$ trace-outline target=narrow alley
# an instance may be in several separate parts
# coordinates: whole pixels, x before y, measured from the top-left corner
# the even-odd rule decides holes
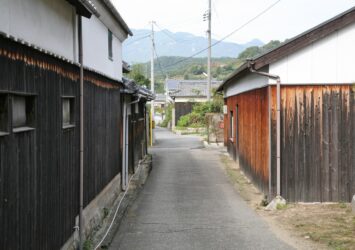
[[[198,137],[176,135],[165,129],[155,128],[157,142],[150,152],[153,156],[153,169],[146,184],[133,205],[129,208],[113,241],[110,249],[217,249],[292,249],[287,244],[279,240],[270,231],[268,227],[256,213],[252,211],[233,188],[224,173],[221,165],[218,150],[204,149]]]

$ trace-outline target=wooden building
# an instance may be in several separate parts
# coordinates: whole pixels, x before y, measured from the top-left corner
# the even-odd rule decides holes
[[[97,206],[100,197],[114,184],[120,190],[126,188],[127,183],[122,178],[132,174],[137,163],[146,153],[146,121],[145,102],[154,97],[149,91],[136,87],[128,92],[122,78],[121,42],[131,33],[127,26],[109,1],[43,0],[30,0],[22,2],[9,1],[7,5],[1,7],[0,13],[13,13],[16,17],[2,14],[0,28],[0,203],[0,249],[60,249],[69,241],[79,239],[75,236],[80,208],[80,122],[84,124],[83,210],[89,214],[88,209],[103,209]],[[82,20],[83,55],[84,119],[80,121],[80,63],[78,53],[78,19]],[[123,136],[129,132],[127,156],[123,155]],[[85,217],[82,231],[93,221],[93,217]],[[131,170],[126,172],[124,162],[129,162]],[[128,107],[136,112],[125,112],[124,107]],[[102,46],[103,50],[91,50],[96,46]],[[99,210],[91,214],[102,214]],[[83,231],[84,236],[89,232]]]
[[[169,96],[173,99],[174,105],[172,119],[173,117],[172,126],[176,126],[181,116],[191,113],[193,108],[194,104],[208,101],[207,100],[207,80],[182,80],[166,79],[166,85],[168,92]],[[213,80],[211,84],[211,89],[216,89],[223,82]]]
[[[320,202],[335,201],[350,201],[355,192],[355,55],[355,7],[319,25],[284,43],[275,49],[246,62],[224,81],[218,91],[223,91],[225,99],[225,143],[230,153],[245,172],[270,199],[276,196],[279,187],[281,196],[290,201]],[[280,100],[280,118],[278,119],[277,104]],[[280,171],[277,167],[277,156],[280,157]],[[280,98],[278,98],[278,81],[280,85]],[[279,121],[280,129],[276,128]]]

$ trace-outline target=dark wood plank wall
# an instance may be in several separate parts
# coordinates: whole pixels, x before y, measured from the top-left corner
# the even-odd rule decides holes
[[[193,107],[195,103],[196,102],[176,102],[175,105],[175,124],[176,126],[181,116],[183,116],[192,112]]]
[[[227,142],[228,150],[232,157],[236,158],[239,162],[241,167],[245,172],[262,191],[266,194],[268,194],[269,173],[268,167],[269,163],[269,127],[268,96],[268,88],[262,88],[227,98],[226,102],[228,107],[228,113],[225,117],[225,138]],[[234,131],[238,131],[234,135],[233,142],[229,140],[230,132],[229,130],[230,114],[231,109],[233,111],[234,121]],[[236,108],[238,104],[238,127],[236,123]]]
[[[118,174],[121,172],[122,161],[120,151],[121,118],[121,111],[120,90],[117,86],[108,88],[99,86],[90,81],[90,79],[86,79],[84,93],[85,98],[84,109],[85,130],[84,137],[85,141],[84,178],[84,201],[85,206]],[[90,78],[95,76],[91,73],[85,73]],[[97,80],[103,81],[102,78]]]
[[[282,87],[281,133],[282,137],[281,143],[282,147],[281,155],[282,163],[282,182],[281,191],[283,196],[290,201],[336,201],[344,201],[349,202],[355,191],[355,103],[354,86],[294,86]],[[276,88],[272,89],[272,165],[273,179],[275,180],[276,168]],[[275,193],[275,182],[273,182],[273,193]]]
[[[4,38],[0,38],[0,91],[6,92],[10,100],[14,92],[35,94],[35,130],[18,133],[13,133],[11,129],[8,136],[0,136],[0,249],[59,249],[72,234],[79,208],[79,68],[75,66]],[[85,71],[85,138],[85,205],[102,190],[121,169],[120,151],[121,115],[120,95],[118,83],[90,72]],[[75,128],[62,129],[62,96],[75,96]],[[11,127],[11,112],[9,112],[8,128]]]
[[[135,173],[139,162],[147,153],[146,149],[147,143],[146,128],[145,130],[146,125],[145,112],[145,102],[142,101],[137,104],[138,106],[138,113],[135,113],[135,104],[133,104],[131,109],[133,113],[129,117],[129,171],[131,174]]]

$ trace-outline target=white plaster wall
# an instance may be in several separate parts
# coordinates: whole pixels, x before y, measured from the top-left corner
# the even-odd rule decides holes
[[[108,29],[97,17],[93,15],[90,19],[82,18],[83,32],[83,52],[84,56],[83,61],[85,66],[94,69],[103,73],[115,79],[120,80],[122,79],[122,45],[119,39],[113,35],[113,60],[110,60],[108,56]]]
[[[230,83],[225,87],[224,88],[224,98],[232,96],[251,90],[260,88],[268,85],[268,79],[265,77],[255,74],[248,73],[246,76],[242,77],[236,81]]]
[[[0,31],[10,35],[24,40],[30,43],[65,57],[71,60],[75,59],[74,55],[75,51],[75,29],[74,22],[75,18],[74,13],[74,9],[70,4],[65,1],[60,0],[0,0]]]
[[[332,34],[312,44],[270,65],[269,70],[270,73],[279,75],[283,84],[340,84],[355,83],[355,24],[353,24]],[[269,80],[270,83],[276,83],[272,80]]]

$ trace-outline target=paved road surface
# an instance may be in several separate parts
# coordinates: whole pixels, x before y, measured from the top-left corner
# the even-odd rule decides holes
[[[167,249],[199,249],[203,250],[212,249],[291,249],[288,245],[277,239],[270,231],[267,226],[247,205],[234,190],[224,173],[220,165],[218,153],[214,150],[202,149],[202,145],[198,138],[174,135],[167,130],[159,128],[155,130],[156,134],[157,144],[151,151],[153,155],[153,169],[144,188],[132,206],[123,220],[120,228],[114,239],[110,249],[125,249],[129,250],[140,249],[154,250]]]

